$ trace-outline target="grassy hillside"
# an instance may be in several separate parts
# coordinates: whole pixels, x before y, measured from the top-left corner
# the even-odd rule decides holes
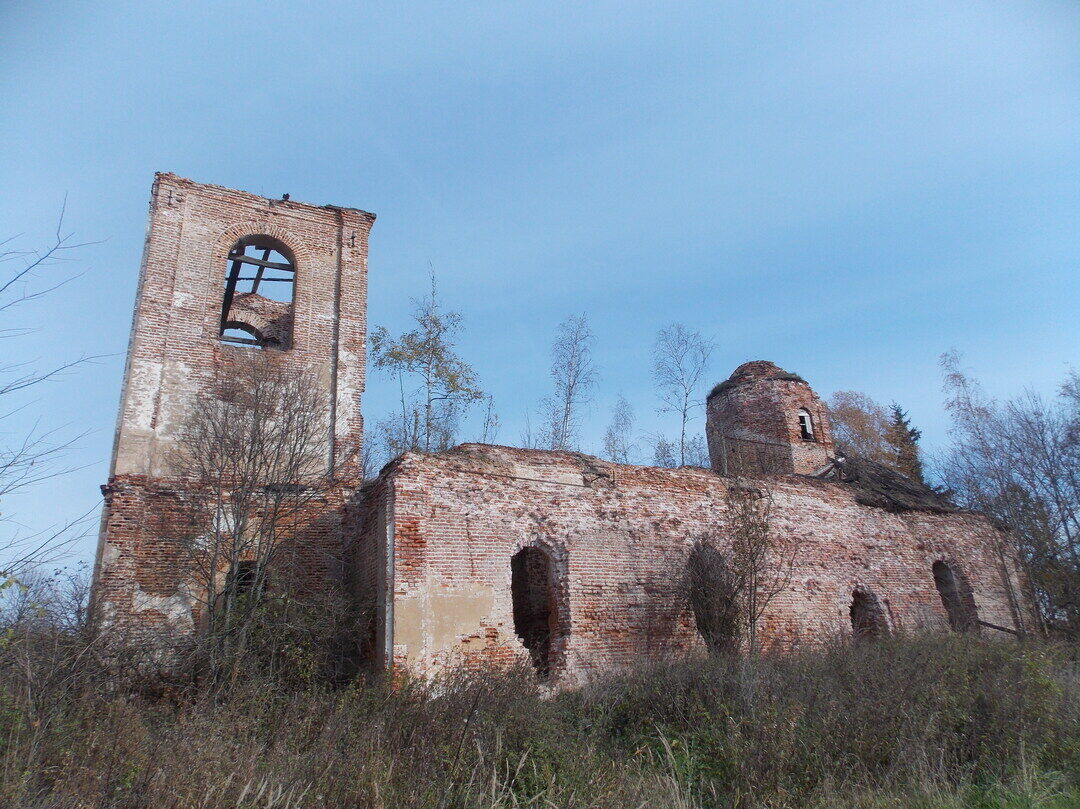
[[[957,636],[905,638],[835,647],[756,661],[695,659],[648,666],[552,697],[541,694],[527,673],[453,674],[431,685],[408,681],[395,690],[367,683],[333,690],[315,684],[287,685],[259,674],[255,664],[244,681],[225,687],[189,686],[151,695],[146,682],[109,686],[110,675],[77,651],[77,641],[58,635],[10,632],[0,654],[0,805],[14,809],[77,807],[265,807],[744,807],[1080,807],[1080,675],[1068,648],[991,642]]]

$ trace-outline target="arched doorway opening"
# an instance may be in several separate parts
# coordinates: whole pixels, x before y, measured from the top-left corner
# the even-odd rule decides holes
[[[515,631],[528,651],[539,676],[545,679],[550,676],[552,667],[552,648],[558,624],[558,618],[554,590],[553,564],[550,556],[538,547],[525,547],[511,559],[511,587],[514,627]]]
[[[873,593],[860,588],[853,591],[851,604],[849,610],[852,627],[853,635],[856,640],[882,637],[888,634],[888,625],[885,612],[878,598]]]
[[[934,563],[932,569],[934,580],[951,627],[954,631],[963,632],[978,630],[978,618],[972,590],[961,573],[945,562],[939,560]]]
[[[689,600],[693,611],[697,629],[711,655],[738,652],[740,635],[740,618],[735,593],[734,576],[723,553],[708,542],[700,541],[695,543],[688,557]]]

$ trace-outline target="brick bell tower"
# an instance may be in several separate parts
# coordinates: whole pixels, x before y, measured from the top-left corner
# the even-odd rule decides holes
[[[743,364],[725,381],[715,387],[707,399],[706,431],[712,468],[717,472],[726,475],[810,474],[826,466],[834,447],[826,409],[818,396],[802,378],[779,367],[773,363],[759,360]]]
[[[314,582],[333,575],[334,544],[342,545],[341,513],[347,492],[360,483],[359,455],[363,436],[360,400],[365,380],[368,235],[375,216],[361,210],[270,199],[160,173],[155,177],[115,438],[95,566],[92,611],[99,625],[172,632],[192,630],[198,609],[183,557],[169,531],[169,515],[186,496],[168,461],[190,402],[211,394],[212,384],[247,354],[257,352],[276,368],[302,370],[318,381],[330,406],[326,461],[342,503],[326,503],[330,510],[314,535],[303,539]]]

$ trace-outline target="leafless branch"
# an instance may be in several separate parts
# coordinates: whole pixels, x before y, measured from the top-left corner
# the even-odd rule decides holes
[[[548,449],[576,449],[582,412],[589,406],[598,375],[592,360],[591,350],[595,339],[589,327],[587,316],[584,314],[567,318],[560,326],[552,348],[551,375],[555,391],[540,404],[544,415],[543,442]]]
[[[1003,565],[1016,558],[1026,570],[1043,625],[1080,638],[1080,420],[1080,407],[1071,387],[1077,377],[1072,373],[1062,386],[1059,402],[1056,406],[1030,391],[1003,403],[990,399],[962,368],[959,354],[952,352],[942,356],[941,365],[945,374],[946,406],[952,418],[953,445],[937,462],[937,472],[962,505],[990,514],[1011,530],[1002,536],[999,551]],[[1014,609],[1019,610],[1020,593],[1013,592]]]
[[[0,312],[9,314],[15,308],[53,293],[79,276],[72,275],[59,279],[50,279],[41,287],[33,286],[45,270],[73,258],[73,251],[94,243],[88,242],[74,243],[71,234],[64,232],[65,198],[52,242],[43,250],[29,251],[12,248],[15,236],[0,243],[0,264],[16,263],[16,269],[0,278]],[[57,463],[67,450],[86,433],[65,439],[60,437],[60,429],[43,429],[36,423],[27,433],[13,437],[11,431],[0,432],[4,440],[0,445],[0,498],[72,471],[71,467],[58,467]],[[73,369],[98,358],[103,355],[85,355],[43,371],[28,361],[10,363],[0,366],[0,396],[4,404],[0,424],[31,405],[17,396],[38,385],[57,379]],[[60,553],[73,539],[71,532],[83,520],[83,516],[57,529],[50,529],[28,538],[10,537],[0,542],[0,549],[4,554],[4,571],[8,574]],[[34,329],[8,326],[0,329],[0,339],[11,341],[31,333]],[[4,522],[14,524],[10,517]]]
[[[272,595],[286,597],[284,589],[271,587],[271,574],[294,575],[297,569],[281,556],[286,548],[296,549],[296,543],[315,518],[311,506],[332,488],[338,470],[329,468],[329,403],[324,390],[308,372],[291,369],[269,353],[252,351],[229,365],[216,379],[212,395],[196,397],[180,430],[180,439],[169,459],[171,471],[184,481],[184,524],[180,542],[195,579],[192,594],[203,606],[211,652],[220,660],[237,661],[249,639],[251,628],[260,610]]]
[[[692,412],[703,404],[700,386],[714,346],[699,333],[691,330],[679,323],[673,323],[658,332],[653,351],[653,372],[657,393],[662,403],[660,413],[676,413],[680,420],[680,430],[677,448],[679,466],[689,463],[687,429]]]

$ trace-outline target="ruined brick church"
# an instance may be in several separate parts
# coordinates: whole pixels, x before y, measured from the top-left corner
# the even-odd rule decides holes
[[[681,590],[688,558],[701,536],[723,543],[732,486],[767,489],[772,502],[771,528],[797,548],[788,578],[761,618],[764,643],[782,647],[844,633],[882,634],[904,630],[979,631],[1003,637],[1030,629],[1033,611],[1024,579],[1000,527],[881,466],[835,454],[826,408],[805,380],[763,360],[743,364],[707,398],[706,429],[712,468],[657,468],[609,463],[580,453],[469,444],[438,454],[408,452],[365,481],[358,465],[333,460],[356,457],[363,440],[361,397],[365,385],[368,238],[375,216],[361,210],[270,199],[160,173],[155,180],[97,556],[92,609],[101,630],[187,635],[200,627],[198,581],[172,535],[169,517],[186,493],[169,460],[185,411],[200,397],[212,396],[211,380],[242,352],[261,351],[285,368],[304,369],[323,385],[330,408],[327,467],[335,477],[290,541],[307,574],[304,587],[331,589],[369,608],[364,646],[371,669],[425,673],[446,665],[527,662],[556,682],[572,682],[649,657],[704,648],[698,621]]]

